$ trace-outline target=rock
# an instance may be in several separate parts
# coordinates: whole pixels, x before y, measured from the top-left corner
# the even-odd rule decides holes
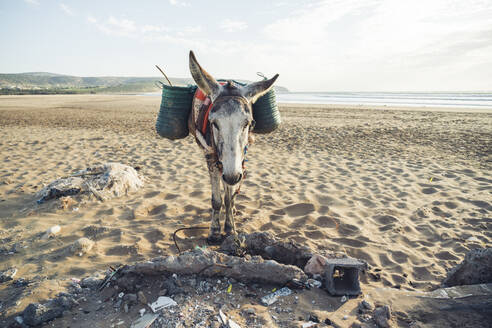
[[[95,289],[102,283],[102,280],[95,277],[87,277],[83,279],[82,279],[80,283],[80,285],[82,288],[86,288]]]
[[[389,328],[390,326],[389,322],[388,321],[391,317],[391,311],[389,306],[387,305],[383,305],[385,306],[378,307],[374,310],[373,314],[373,318],[379,328]]]
[[[137,301],[138,299],[136,294],[129,293],[124,295],[123,300],[127,302],[131,305],[133,304],[137,304]],[[143,304],[145,304],[147,303],[145,299],[145,301]],[[143,297],[145,298],[145,296]]]
[[[168,295],[174,295],[181,294],[183,293],[183,289],[177,286],[177,277],[176,279],[172,278],[173,279],[168,279],[164,280],[161,287],[166,290]]]
[[[361,300],[363,301],[359,302],[358,307],[359,313],[363,313],[374,310],[372,304],[365,300]]]
[[[147,300],[143,292],[141,291],[139,291],[136,296],[137,296],[138,301],[142,304],[147,304]]]
[[[474,249],[468,252],[462,262],[448,272],[446,279],[442,282],[443,286],[451,287],[452,286],[466,285],[486,283],[492,283],[492,248],[483,248],[479,249]]]
[[[324,257],[320,255],[316,254],[314,254],[308,261],[304,268],[304,271],[309,274],[314,275],[316,274],[321,275],[324,273],[327,259]]]
[[[57,298],[44,304],[34,303],[29,304],[24,310],[22,315],[24,322],[28,325],[32,326],[36,326],[53,319],[62,316],[64,311],[71,308],[76,304],[73,299],[65,296],[61,296]]]
[[[320,323],[320,321],[317,315],[315,314],[310,314],[308,320],[309,321],[315,322],[316,323]]]
[[[40,190],[37,194],[39,198],[37,202],[41,204],[52,199],[57,199],[61,197],[73,196],[81,194],[92,195],[101,201],[115,196],[118,197],[137,190],[142,187],[144,183],[142,178],[134,168],[120,163],[107,163],[102,165],[97,165],[78,172],[69,177],[56,180]]]
[[[254,315],[256,314],[256,310],[253,308],[244,308],[242,312],[248,315]]]
[[[0,273],[0,283],[3,283],[12,280],[15,276],[17,272],[17,269],[15,268],[11,268],[7,270]]]
[[[47,229],[45,233],[42,237],[42,239],[49,239],[47,238],[52,237],[59,233],[61,231],[61,227],[59,225],[55,225]]]
[[[80,238],[72,244],[71,248],[71,252],[80,256],[87,253],[93,248],[94,244],[94,242],[87,238],[83,237],[81,238]]]

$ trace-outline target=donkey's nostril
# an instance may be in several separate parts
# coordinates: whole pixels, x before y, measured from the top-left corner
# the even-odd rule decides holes
[[[230,185],[234,185],[238,183],[242,178],[242,174],[231,174],[233,175],[226,174],[228,175],[224,174],[223,175],[222,177],[225,182]]]

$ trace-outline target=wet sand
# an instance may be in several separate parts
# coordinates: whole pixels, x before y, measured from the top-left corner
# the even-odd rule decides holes
[[[425,291],[438,286],[449,269],[461,261],[469,249],[492,246],[491,194],[492,190],[492,111],[449,110],[426,108],[380,108],[336,106],[280,105],[283,123],[280,129],[270,135],[256,135],[256,143],[249,148],[247,167],[248,175],[237,201],[236,225],[240,232],[268,231],[282,238],[289,238],[317,250],[342,252],[367,261],[370,269],[362,278],[362,290],[383,287]],[[202,154],[191,137],[176,142],[159,138],[153,130],[160,101],[160,97],[98,95],[71,96],[1,96],[0,104],[0,272],[12,266],[18,269],[17,276],[34,282],[20,294],[0,284],[1,314],[9,315],[21,310],[30,302],[52,297],[64,288],[60,281],[88,275],[114,265],[176,253],[171,234],[178,228],[209,223],[211,194],[205,162]],[[67,209],[52,205],[37,206],[35,194],[44,184],[92,165],[105,162],[119,162],[139,168],[145,178],[145,187],[138,192],[104,202],[94,199]],[[96,241],[94,249],[83,257],[67,255],[66,248],[82,236]],[[46,229],[57,224],[62,228],[56,238],[45,240],[40,237]]]

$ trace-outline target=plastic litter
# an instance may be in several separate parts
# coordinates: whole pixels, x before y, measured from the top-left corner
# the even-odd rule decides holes
[[[154,313],[164,308],[177,305],[177,304],[174,300],[169,297],[164,296],[160,296],[156,301],[151,304],[148,304]]]
[[[141,317],[134,322],[132,323],[131,328],[146,328],[150,326],[158,317],[160,315],[156,314],[149,313]]]
[[[265,305],[270,305],[276,302],[280,296],[287,296],[291,294],[293,292],[288,287],[284,287],[280,289],[261,298],[261,302]]]

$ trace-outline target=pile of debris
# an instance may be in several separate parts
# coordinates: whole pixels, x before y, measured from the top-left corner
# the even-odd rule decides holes
[[[114,300],[114,306],[127,312],[136,304],[145,305],[139,320],[133,323],[133,327],[147,327],[167,312],[171,318],[176,309],[185,309],[186,300],[181,294],[186,288],[182,285],[193,286],[186,294],[200,293],[205,294],[223,290],[224,286],[218,288],[213,285],[226,285],[225,297],[232,297],[231,289],[234,282],[235,291],[258,298],[258,304],[268,307],[285,298],[294,298],[293,290],[319,288],[323,286],[332,295],[356,295],[360,293],[359,272],[366,270],[366,263],[340,255],[321,256],[306,247],[290,241],[280,241],[271,234],[263,232],[228,237],[217,250],[198,248],[178,254],[120,267],[108,273],[105,279],[82,280],[75,289],[80,291],[84,286],[99,290],[101,294],[110,293],[108,299]],[[30,305],[18,319],[25,324],[31,325],[58,317],[73,303],[53,301],[46,305],[36,304]],[[231,311],[238,311],[233,307],[218,307],[222,311],[214,310],[212,304],[212,310],[204,306],[210,312],[203,322],[203,327],[208,327],[211,322],[215,320],[224,327],[240,327],[230,315]],[[161,291],[156,295],[146,297],[139,289],[146,279],[151,284],[156,281],[164,282],[152,288]],[[261,326],[271,319],[260,319],[251,313],[257,310],[244,310],[252,326]],[[260,286],[274,286],[266,288],[266,294]],[[61,304],[56,312],[53,306]],[[184,285],[181,279],[189,280]],[[33,313],[39,314],[33,320]],[[213,296],[214,302],[220,299]],[[176,318],[180,323],[183,318]]]
[[[70,176],[58,179],[54,181],[45,187],[36,194],[38,205],[54,199],[61,199],[65,203],[71,203],[69,197],[78,196],[76,197],[88,196],[92,196],[101,201],[114,197],[118,197],[137,190],[143,186],[143,179],[133,167],[119,163],[107,163],[90,167],[75,173]]]

